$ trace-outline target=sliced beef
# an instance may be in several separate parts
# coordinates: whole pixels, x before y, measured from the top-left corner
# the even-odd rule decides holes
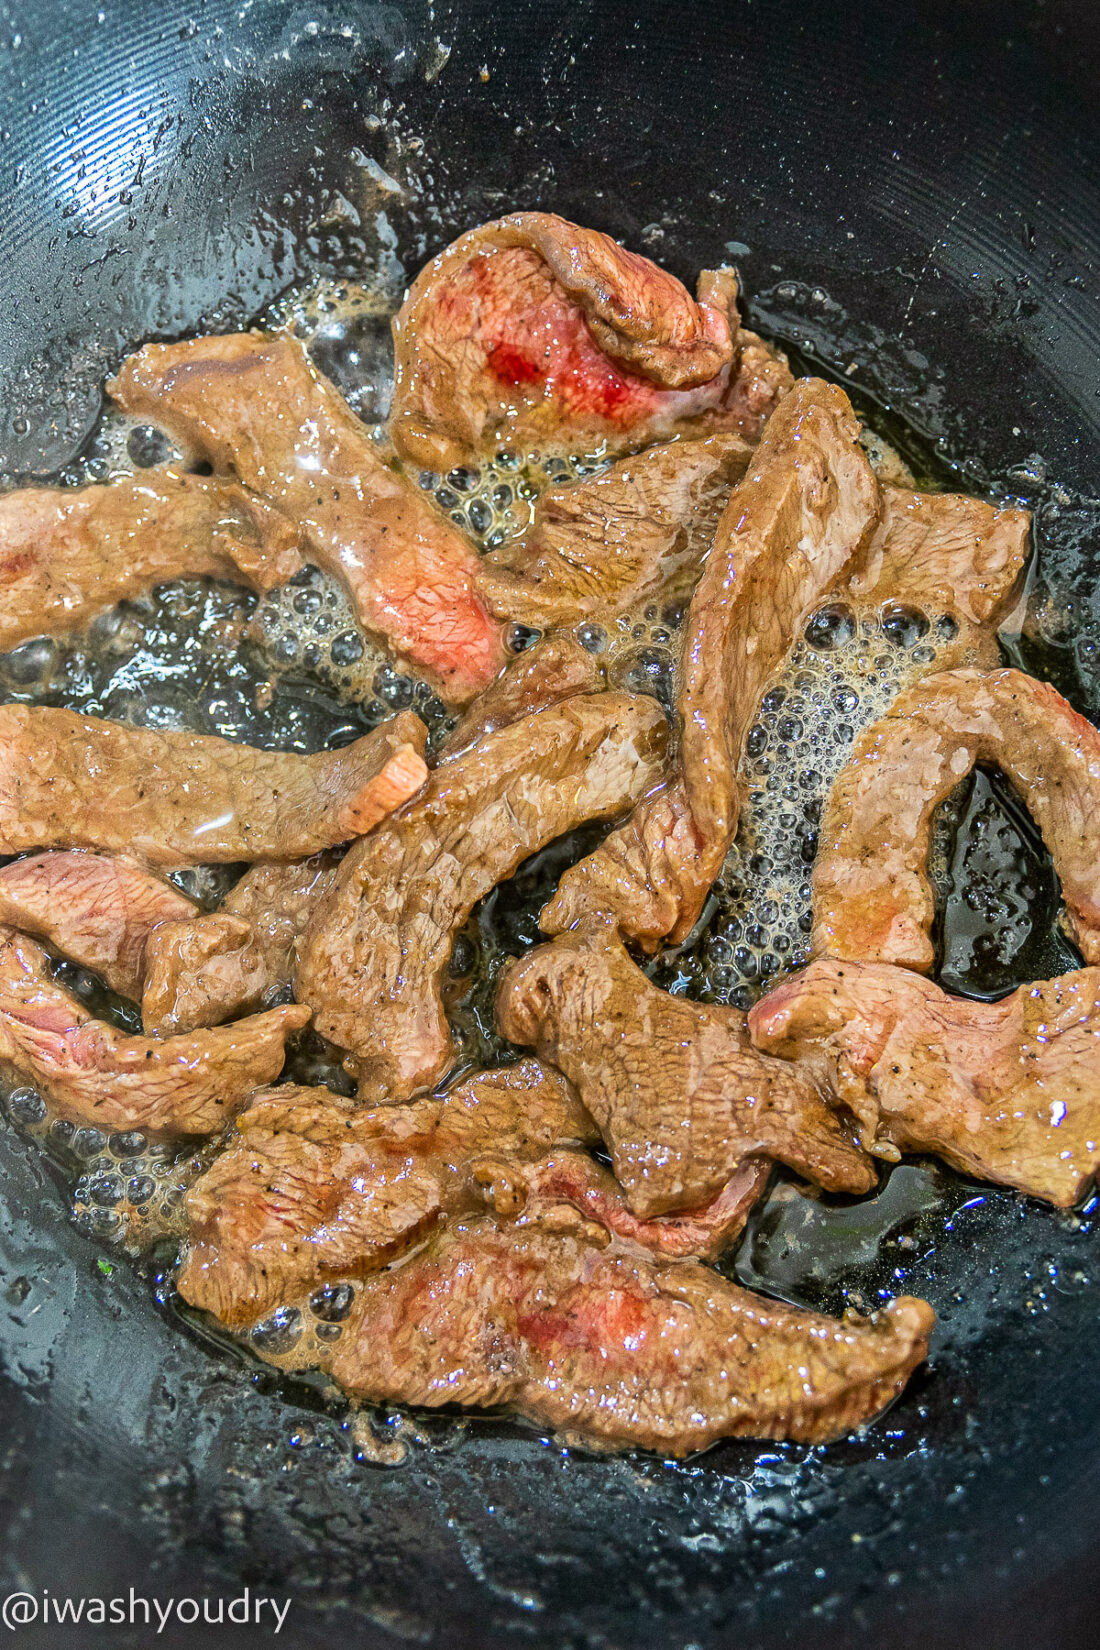
[[[352,1054],[363,1098],[404,1099],[438,1081],[454,1056],[440,990],[454,936],[479,900],[537,850],[588,820],[612,818],[637,801],[660,776],[668,731],[656,701],[607,693],[577,697],[511,724],[435,770],[421,797],[387,824],[356,843],[342,861],[333,888],[318,905],[301,946],[297,996],[314,1007],[319,1031]]]
[[[331,854],[317,854],[305,860],[253,866],[234,887],[219,910],[191,920],[164,923],[150,937],[146,950],[142,1001],[144,1030],[152,1035],[167,1035],[219,1023],[267,1004],[292,987],[297,965],[297,946],[317,900],[332,887],[338,859]]]
[[[463,702],[489,684],[505,662],[500,634],[477,593],[477,558],[471,547],[398,470],[330,383],[317,373],[301,345],[287,335],[252,332],[167,345],[149,345],[128,360],[108,390],[125,411],[161,422],[221,472],[233,471],[246,486],[297,523],[310,558],[345,581],[363,626],[379,635],[454,702]]]
[[[189,923],[199,910],[191,899],[134,860],[78,851],[52,851],[15,860],[0,869],[0,922],[44,941],[73,961],[101,975],[111,989],[125,997],[140,1000],[148,941],[159,924]]]
[[[923,971],[932,968],[933,892],[926,872],[933,812],[979,761],[998,765],[1029,807],[1056,865],[1072,933],[1087,962],[1100,962],[1100,734],[1051,687],[1016,671],[957,670],[936,675],[900,695],[885,717],[865,729],[857,739],[851,759],[834,784],[822,821],[819,854],[814,870],[814,952],[846,959],[888,962]]]
[[[714,1260],[723,1253],[740,1233],[751,1210],[762,1195],[771,1176],[772,1165],[763,1159],[745,1159],[712,1200],[698,1208],[642,1219],[632,1213],[615,1178],[581,1150],[556,1150],[518,1169],[512,1162],[485,1157],[476,1165],[489,1208],[498,1214],[537,1222],[545,1229],[569,1233],[583,1230],[596,1235],[601,1228],[625,1245],[634,1244],[652,1254],[669,1258]]]
[[[492,610],[499,616],[537,627],[574,624],[587,617],[610,618],[652,597],[691,594],[731,487],[744,473],[753,449],[735,433],[653,447],[584,482],[550,488],[539,500],[531,533],[523,540],[483,558],[481,587]]]
[[[504,672],[476,699],[448,735],[439,753],[442,761],[467,750],[484,737],[525,716],[580,694],[599,690],[604,672],[594,656],[569,636],[550,636],[516,657]]]
[[[902,488],[884,487],[879,527],[846,580],[847,589],[858,599],[896,600],[932,616],[946,614],[961,622],[970,635],[980,627],[988,629],[1003,616],[1016,589],[1029,551],[1030,516],[1027,511],[997,508],[967,495],[917,492]]]
[[[871,1419],[898,1394],[925,1354],[934,1315],[925,1302],[903,1296],[869,1320],[850,1315],[842,1322],[754,1296],[697,1262],[658,1262],[612,1245],[602,1249],[590,1238],[482,1220],[448,1227],[421,1256],[362,1281],[340,1337],[323,1354],[327,1369],[350,1394],[367,1399],[423,1405],[508,1406],[546,1427],[602,1445],[649,1448],[680,1457],[728,1436],[788,1438],[811,1443],[836,1438]]]
[[[92,1017],[77,999],[53,980],[45,953],[32,941],[9,930],[0,930],[0,1058],[38,1088],[58,1116],[73,1122],[113,1130],[140,1130],[156,1135],[213,1133],[222,1128],[250,1092],[274,1079],[282,1068],[286,1037],[309,1021],[309,1010],[292,1005],[193,1036],[155,1040],[129,1036]]]
[[[158,866],[302,857],[366,831],[420,788],[427,772],[422,754],[427,732],[419,718],[406,711],[344,749],[307,756],[259,749],[208,736],[138,729],[60,709],[9,704],[0,706],[0,854],[44,847],[82,847],[130,852]]]
[[[523,1163],[559,1145],[597,1139],[596,1129],[564,1079],[531,1059],[514,1066],[475,1074],[439,1098],[367,1110],[323,1090],[283,1086],[258,1096],[237,1121],[238,1139],[216,1159],[187,1195],[188,1238],[179,1286],[184,1298],[234,1326],[252,1322],[272,1307],[340,1278],[363,1276],[407,1251],[447,1215],[482,1206],[490,1169],[475,1179],[478,1154],[492,1152],[498,1182],[505,1162],[517,1176]]]
[[[641,813],[567,874],[540,919],[545,932],[565,931],[586,912],[611,910],[626,934],[650,945],[668,934],[677,942],[691,932],[736,831],[741,801],[735,774],[758,701],[807,615],[867,545],[879,520],[880,489],[859,442],[860,426],[844,393],[818,379],[801,380],[772,416],[744,479],[731,495],[690,606],[678,698],[682,727],[681,774],[663,794],[643,802]]]
[[[497,1002],[497,1024],[503,1036],[534,1049],[571,1079],[600,1128],[632,1211],[646,1218],[707,1203],[747,1158],[765,1157],[783,1162],[832,1191],[865,1192],[875,1184],[875,1171],[811,1081],[784,1063],[761,1057],[749,1042],[743,1014],[728,1007],[693,1003],[655,988],[628,955],[611,923],[598,917],[585,919],[577,929],[515,961],[503,978]]]
[[[468,232],[423,268],[394,322],[396,383],[390,430],[400,453],[429,470],[446,470],[504,446],[568,452],[633,450],[687,427],[736,429],[751,439],[791,380],[784,361],[738,324],[735,275],[728,270],[702,275],[696,303],[677,279],[605,236],[545,213],[516,213]]]
[[[864,1141],[882,1156],[908,1151],[936,1153],[965,1173],[1010,1186],[1062,1207],[1078,1201],[1100,1166],[1100,969],[1089,968],[1024,987],[995,1003],[950,998],[937,985],[902,967],[821,959],[775,988],[753,1008],[748,1021],[757,1046],[797,1060],[829,1084],[860,1119]]]
[[[74,628],[119,601],[137,596],[160,582],[183,577],[209,577],[247,583],[261,589],[284,581],[302,566],[296,527],[278,511],[229,481],[166,470],[152,470],[109,484],[79,488],[33,488],[0,495],[0,651],[7,651],[32,636]]]

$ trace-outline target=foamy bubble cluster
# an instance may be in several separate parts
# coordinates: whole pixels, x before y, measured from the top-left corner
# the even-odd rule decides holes
[[[324,684],[341,700],[356,704],[367,725],[376,725],[400,710],[416,710],[437,738],[451,725],[450,713],[428,684],[395,666],[383,648],[359,629],[347,592],[337,580],[310,565],[287,584],[267,594],[257,608],[247,634],[276,674],[302,673]]]
[[[703,932],[660,954],[650,973],[672,992],[748,1008],[773,977],[808,961],[808,939],[812,923],[810,879],[822,810],[834,778],[848,759],[858,731],[885,713],[901,690],[933,670],[958,633],[954,620],[895,607],[859,614],[843,603],[831,603],[812,614],[772,688],[765,694],[748,734],[741,776],[747,792],[738,833],[713,892]]]

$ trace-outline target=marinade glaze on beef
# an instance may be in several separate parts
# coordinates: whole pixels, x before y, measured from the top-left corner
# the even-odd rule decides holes
[[[185,577],[211,577],[266,589],[291,577],[302,565],[297,529],[285,515],[233,482],[166,469],[151,469],[103,486],[21,489],[0,496],[0,653],[31,637],[73,629],[120,601],[142,594],[160,582]]]
[[[0,854],[45,847],[82,847],[125,852],[166,868],[210,862],[300,858],[364,832],[418,790],[428,772],[422,756],[427,731],[418,717],[406,711],[346,747],[309,756],[260,749],[212,736],[140,729],[55,708],[9,704],[0,706]]]
[[[1100,734],[1051,687],[1016,671],[957,670],[936,675],[901,694],[885,717],[864,729],[832,789],[822,821],[819,853],[814,872],[814,952],[852,960],[896,963],[925,972],[932,967],[934,900],[927,869],[933,811],[980,760],[1000,767],[1029,808],[1054,859],[1073,936],[1087,961],[1100,962]]]
[[[237,1137],[193,1186],[186,1200],[188,1231],[179,1286],[182,1296],[232,1326],[250,1325],[277,1305],[294,1305],[305,1292],[360,1278],[404,1255],[445,1220],[484,1211],[566,1232],[588,1230],[666,1256],[713,1258],[735,1238],[768,1179],[768,1164],[743,1163],[711,1203],[682,1214],[643,1221],[631,1213],[614,1178],[582,1148],[599,1140],[598,1130],[563,1076],[531,1059],[463,1079],[442,1096],[369,1110],[322,1090],[286,1086],[259,1093],[236,1121]]]
[[[283,1064],[285,1039],[309,1020],[309,1010],[294,1004],[190,1036],[161,1040],[129,1036],[91,1016],[74,995],[53,980],[45,953],[32,941],[4,928],[0,933],[0,1058],[36,1085],[58,1116],[79,1124],[114,1130],[141,1130],[153,1135],[213,1133],[221,1129],[252,1090],[278,1076]]]
[[[735,1009],[678,999],[652,985],[628,956],[612,924],[597,917],[515,961],[502,980],[497,1001],[497,1023],[504,1036],[531,1047],[569,1077],[600,1128],[631,1209],[643,1218],[700,1205],[713,1196],[744,1159],[761,1156],[780,1161],[833,1191],[866,1192],[876,1183],[876,1172],[809,1077],[782,1062],[762,1058],[749,1042],[744,1015]]]
[[[149,345],[128,360],[108,389],[123,410],[160,422],[222,473],[235,473],[241,482],[296,523],[309,559],[343,579],[363,627],[378,635],[455,703],[463,703],[491,682],[506,661],[498,625],[490,617],[477,592],[477,556],[465,539],[392,464],[333,386],[316,371],[302,346],[288,335],[251,332],[169,345]]]
[[[418,1242],[447,1214],[483,1204],[476,1168],[478,1158],[517,1166],[556,1147],[598,1139],[595,1127],[563,1077],[529,1059],[517,1065],[469,1076],[441,1097],[368,1110],[324,1090],[288,1085],[259,1093],[236,1122],[237,1137],[187,1193],[188,1236],[179,1286],[185,1298],[231,1324],[250,1323],[274,1306],[335,1278],[357,1277],[391,1261]]]
[[[338,859],[333,853],[321,853],[302,860],[254,865],[232,889],[218,910],[187,921],[164,922],[150,936],[145,951],[145,974],[141,996],[144,1028],[150,1034],[165,1035],[219,1022],[268,1003],[291,987],[296,973],[298,946],[316,902],[333,885]]]
[[[681,940],[692,929],[736,830],[740,806],[736,770],[757,703],[805,617],[869,541],[878,522],[881,490],[858,442],[860,426],[844,393],[818,379],[800,380],[770,419],[744,478],[731,494],[689,609],[678,695],[682,736],[681,773],[587,858],[567,873],[541,919],[545,932],[560,933],[589,911],[614,914],[624,933],[650,946],[666,936]]]
[[[785,361],[738,322],[735,276],[730,269],[702,274],[696,302],[677,279],[603,235],[545,213],[516,213],[468,232],[424,266],[394,321],[395,387],[390,433],[402,455],[424,468],[443,471],[506,446],[564,452],[633,450],[681,431],[733,430],[752,440],[791,380]]]
[[[683,1456],[729,1436],[771,1437],[816,1443],[841,1436],[877,1415],[900,1391],[926,1353],[934,1313],[925,1302],[901,1296],[871,1319],[835,1320],[752,1295],[696,1261],[661,1262],[596,1234],[546,1231],[536,1219],[528,1225],[485,1220],[449,1225],[424,1252],[397,1268],[363,1279],[339,1339],[322,1353],[324,1366],[350,1394],[380,1402],[508,1407],[565,1436]]]
[[[859,1119],[865,1144],[939,1155],[966,1174],[1004,1184],[1065,1208],[1079,1200],[1100,1166],[1100,968],[1090,968],[1022,987],[996,1003],[951,998],[937,985],[904,967],[822,959],[776,986],[750,1013],[749,1024],[756,1046],[795,1060],[829,1086]]]
[[[481,565],[481,590],[495,614],[539,628],[575,624],[586,618],[610,619],[649,599],[691,594],[731,487],[744,474],[753,448],[733,433],[657,446],[621,461],[589,480],[549,488],[538,500],[530,533],[486,556]]]
[[[478,901],[536,851],[587,820],[613,818],[639,799],[661,776],[667,729],[661,708],[651,699],[607,693],[575,697],[505,727],[435,770],[420,797],[392,820],[355,843],[340,864],[333,886],[317,906],[300,949],[296,995],[314,1009],[318,1030],[352,1055],[362,1098],[404,1099],[439,1080],[452,1060],[453,1048],[440,990],[454,936]]]
[[[199,909],[193,900],[133,859],[78,850],[58,850],[19,858],[0,868],[0,922],[42,940],[74,962],[99,974],[114,992],[135,1000],[141,999],[149,943],[158,926],[193,922]]]

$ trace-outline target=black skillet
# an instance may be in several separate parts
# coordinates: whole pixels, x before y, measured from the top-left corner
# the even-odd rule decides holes
[[[875,4],[758,0],[680,7],[609,0],[370,4],[360,0],[8,0],[0,6],[0,467],[24,475],[49,473],[81,447],[97,415],[103,374],[141,339],[243,323],[288,284],[322,273],[352,274],[380,251],[373,211],[347,212],[367,199],[372,163],[422,186],[418,197],[389,196],[383,238],[410,271],[461,228],[514,207],[549,207],[616,233],[685,274],[733,255],[755,320],[824,366],[904,418],[967,485],[1035,504],[1042,569],[1020,658],[1100,716],[1100,600],[1096,595],[1100,406],[1098,21],[1092,3]],[[933,1300],[943,1318],[931,1366],[865,1438],[821,1450],[728,1444],[685,1466],[573,1455],[506,1422],[474,1423],[457,1439],[445,1424],[397,1470],[356,1465],[342,1420],[258,1375],[158,1305],[151,1285],[77,1235],[41,1154],[5,1127],[0,1252],[5,1587],[76,1595],[291,1594],[284,1644],[581,1647],[956,1646],[1066,1650],[1098,1643],[1095,1578],[1100,1554],[1100,1231],[1003,1195],[956,1189],[957,1213],[923,1228],[906,1287]],[[268,1642],[271,1629],[36,1628],[22,1631],[26,1645]]]

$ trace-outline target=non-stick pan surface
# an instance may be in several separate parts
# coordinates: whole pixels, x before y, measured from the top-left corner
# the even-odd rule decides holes
[[[80,447],[98,412],[101,379],[123,350],[145,338],[244,322],[289,283],[385,257],[413,269],[462,227],[513,207],[549,207],[611,231],[684,273],[734,257],[756,322],[804,351],[919,428],[966,484],[1034,504],[1042,561],[1023,658],[1100,716],[1100,397],[1098,37],[1090,6],[739,1],[691,6],[517,0],[428,7],[413,0],[8,0],[0,12],[0,466],[45,475]],[[1097,1643],[1095,1578],[1100,1557],[1100,1231],[981,1187],[923,1246],[906,1287],[931,1299],[943,1319],[930,1365],[867,1438],[825,1449],[728,1444],[687,1465],[585,1456],[500,1421],[437,1426],[397,1469],[357,1465],[341,1417],[298,1401],[158,1306],[152,1285],[78,1236],[41,1154],[5,1126],[1,1133],[0,1342],[3,1366],[4,1587],[80,1596],[267,1593],[295,1600],[281,1641],[295,1645],[576,1647],[969,1646],[1063,1650]],[[271,1632],[270,1628],[25,1628],[24,1644],[242,1644]]]

